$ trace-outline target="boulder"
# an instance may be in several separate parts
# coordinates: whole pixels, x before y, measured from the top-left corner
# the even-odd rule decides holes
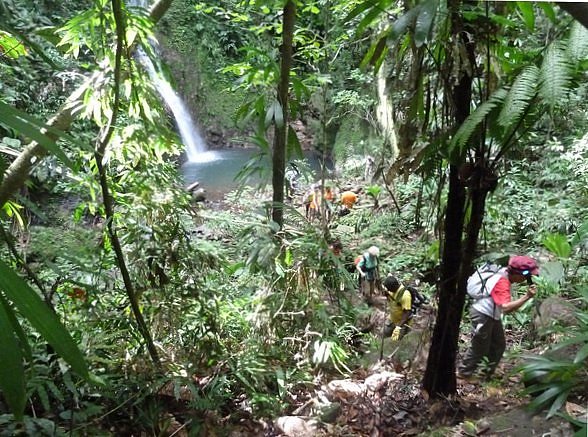
[[[316,421],[301,417],[295,416],[282,416],[275,420],[275,426],[285,435],[289,437],[304,437],[314,435],[317,431]]]
[[[206,192],[203,188],[199,188],[192,192],[192,197],[193,201],[198,202],[204,202],[206,199]]]
[[[543,300],[537,310],[537,314],[534,318],[534,327],[539,336],[544,336],[548,333],[550,329],[556,326],[564,327],[576,325],[577,323],[576,309],[574,305],[564,299],[557,296],[550,296]]]
[[[329,382],[326,388],[327,393],[329,394],[331,398],[343,399],[347,399],[356,397],[361,395],[365,392],[365,388],[363,384],[349,380],[334,380]]]

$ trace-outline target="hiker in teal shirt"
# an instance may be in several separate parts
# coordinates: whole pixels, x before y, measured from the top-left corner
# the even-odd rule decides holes
[[[375,246],[371,246],[363,255],[356,266],[360,276],[360,290],[365,297],[370,298],[374,295],[376,281],[378,277],[378,266],[379,248]]]

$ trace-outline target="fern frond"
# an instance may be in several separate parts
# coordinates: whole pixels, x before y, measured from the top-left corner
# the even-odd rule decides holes
[[[488,100],[476,108],[474,112],[470,114],[464,122],[459,128],[453,138],[449,147],[451,154],[457,148],[461,151],[479,126],[484,120],[487,115],[501,104],[507,96],[507,91],[502,88],[496,91]]]
[[[579,22],[575,21],[572,26],[567,44],[566,53],[568,58],[573,64],[588,58],[588,30],[582,25]]]
[[[539,94],[543,101],[551,108],[557,105],[561,100],[569,91],[572,78],[572,69],[562,45],[554,43],[548,49],[543,60],[540,70],[540,77]]]
[[[500,125],[506,128],[517,123],[536,94],[540,71],[538,67],[531,65],[522,71],[515,80],[507,95],[497,120]]]

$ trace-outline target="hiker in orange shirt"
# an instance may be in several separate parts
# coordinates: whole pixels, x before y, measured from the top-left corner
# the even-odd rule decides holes
[[[305,215],[308,220],[312,220],[319,216],[319,196],[318,187],[313,183],[305,194],[303,199],[303,203],[305,207]]]
[[[338,212],[339,217],[340,216],[348,215],[355,204],[358,200],[357,194],[352,191],[348,190],[349,191],[344,191],[341,195],[340,199],[341,207]]]

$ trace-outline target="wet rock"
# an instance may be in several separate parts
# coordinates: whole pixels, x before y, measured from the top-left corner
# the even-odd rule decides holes
[[[316,421],[296,416],[283,416],[275,420],[275,426],[284,434],[289,437],[304,437],[314,435],[317,431]]]
[[[197,181],[194,182],[185,188],[190,193],[191,193],[201,184]]]
[[[348,380],[333,380],[328,383],[326,389],[329,395],[333,398],[343,399],[347,399],[362,395],[365,391],[364,385],[354,381]]]
[[[192,197],[193,201],[198,202],[204,202],[206,199],[206,191],[202,188],[200,188],[192,192]]]
[[[403,379],[403,375],[394,372],[386,371],[385,371],[371,375],[365,379],[364,384],[366,388],[369,392],[377,392],[392,381]]]

